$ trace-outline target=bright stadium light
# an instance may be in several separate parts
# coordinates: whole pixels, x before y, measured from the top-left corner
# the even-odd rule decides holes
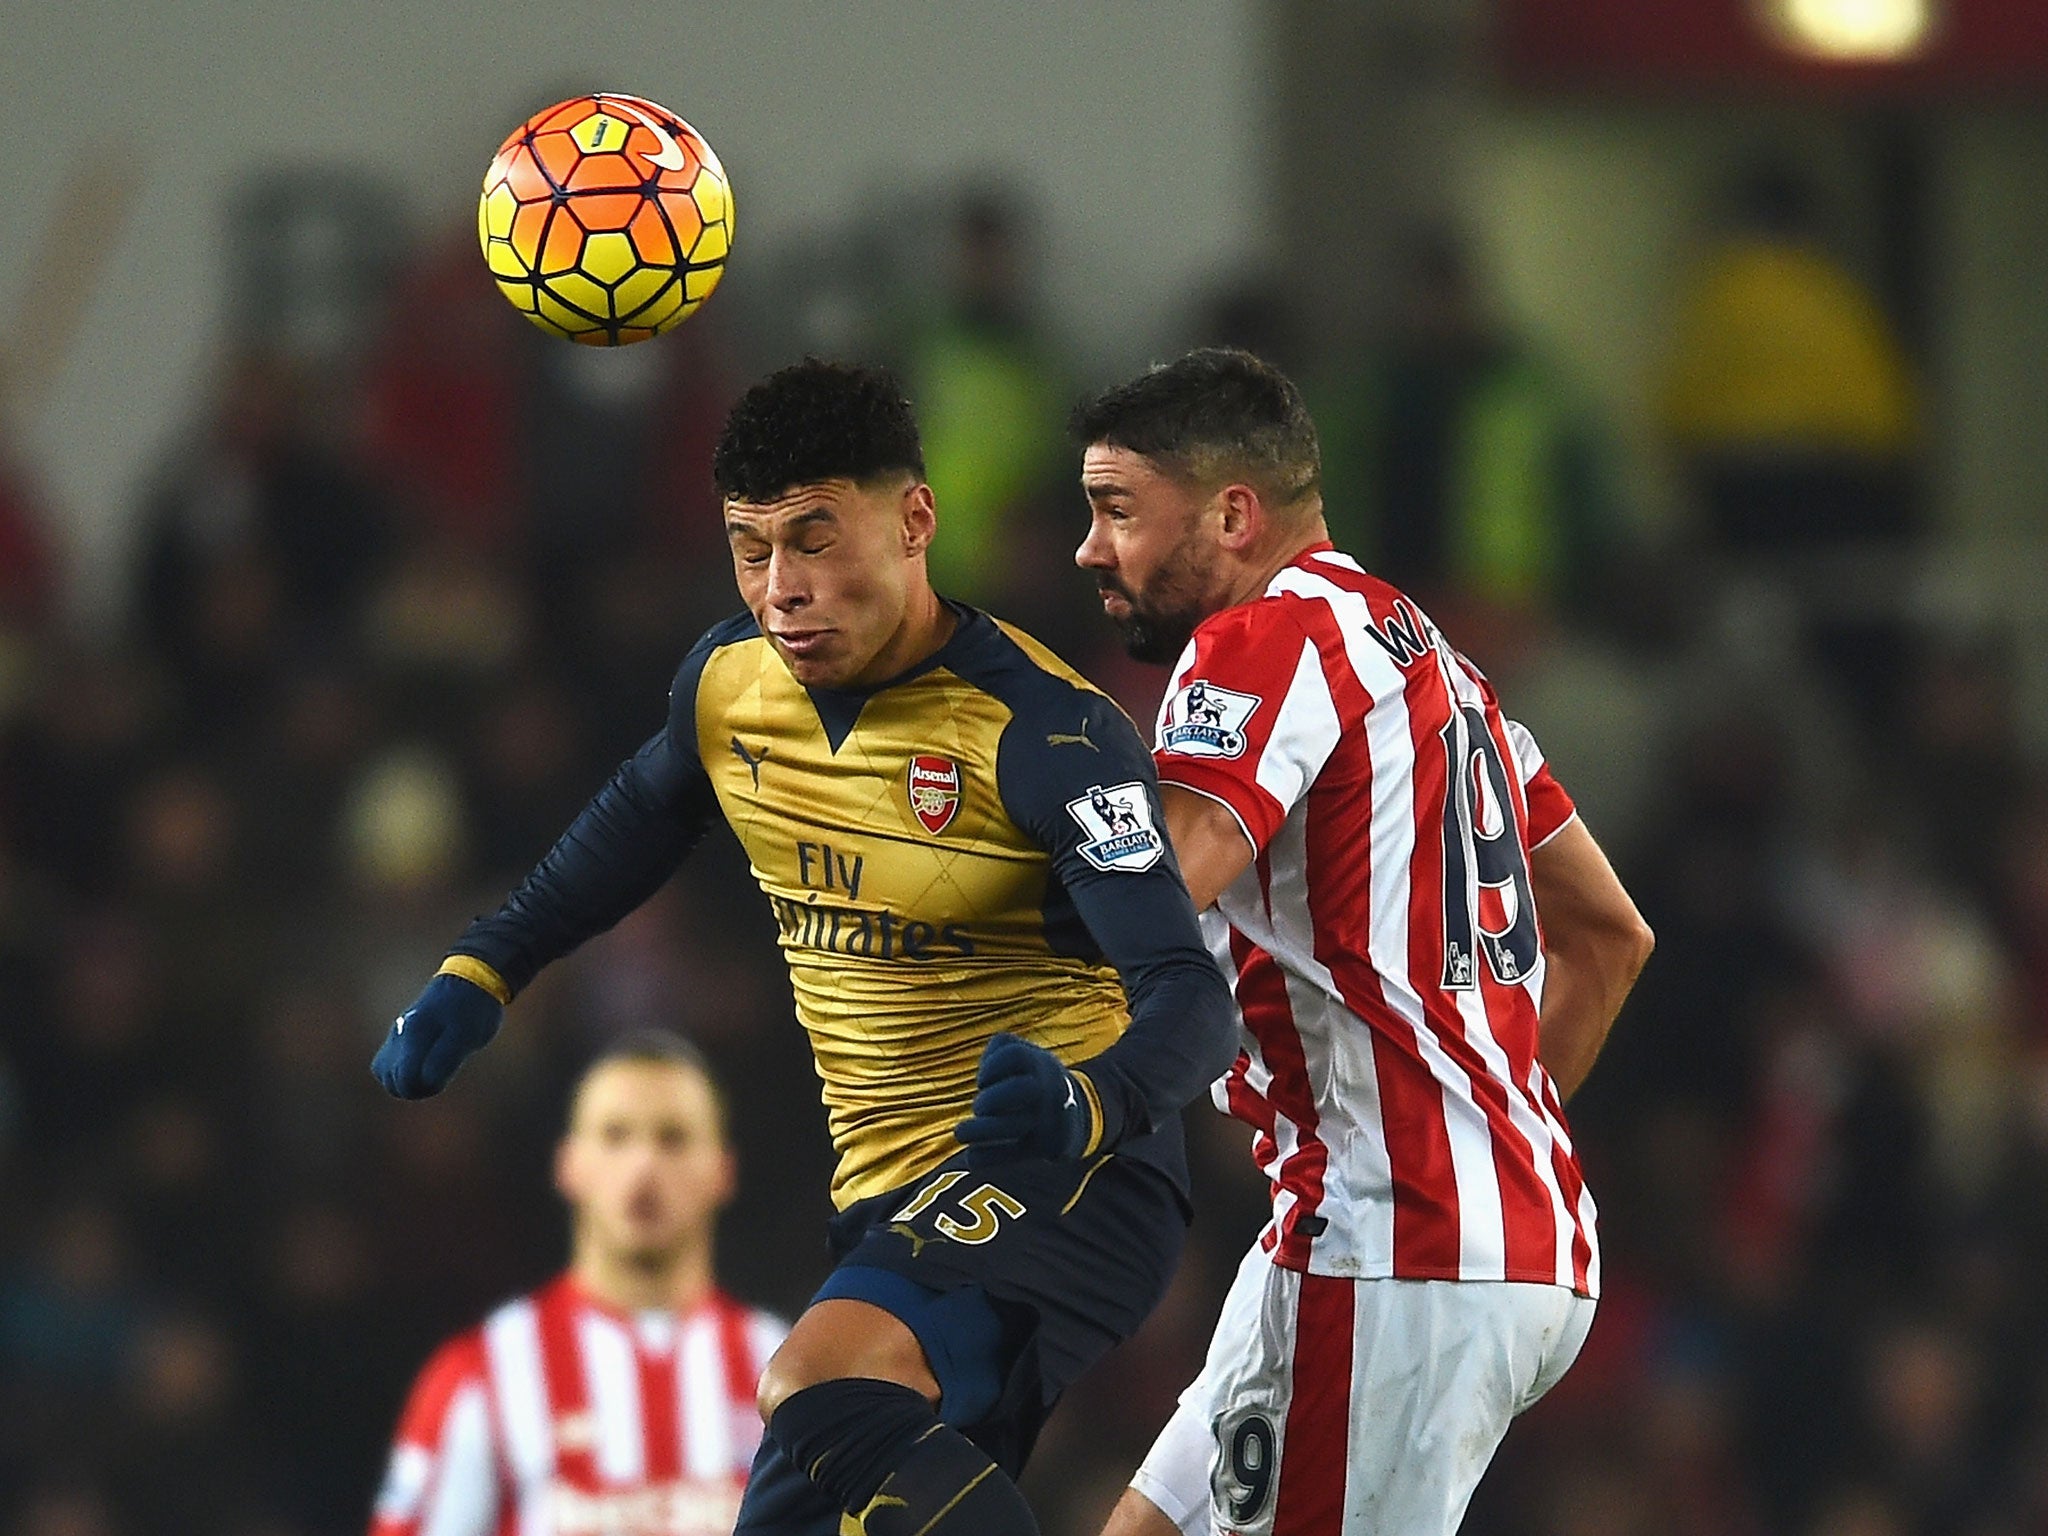
[[[1934,30],[1938,0],[1760,0],[1759,10],[1779,44],[1815,58],[1852,63],[1896,62],[1913,56],[1925,46]]]

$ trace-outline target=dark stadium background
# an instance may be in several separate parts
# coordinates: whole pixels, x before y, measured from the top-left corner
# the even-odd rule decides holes
[[[653,728],[676,655],[733,603],[704,481],[704,446],[735,386],[808,348],[896,361],[928,413],[947,586],[1027,624],[1143,712],[1160,680],[1116,658],[1066,557],[1082,526],[1058,418],[1074,394],[1199,340],[1250,343],[1298,372],[1322,418],[1339,541],[1418,592],[1535,730],[1659,932],[1660,948],[1573,1120],[1603,1211],[1607,1298],[1580,1366],[1510,1438],[1466,1526],[1489,1536],[2023,1536],[2048,1529],[2048,775],[2048,390],[2048,44],[2035,7],[1998,0],[1234,0],[747,6],[25,0],[1,26],[0,421],[0,1536],[325,1536],[360,1529],[402,1389],[432,1342],[558,1263],[563,1235],[545,1171],[568,1074],[609,1031],[654,1020],[693,1032],[727,1079],[746,1178],[722,1231],[723,1274],[742,1297],[794,1311],[821,1272],[827,1146],[767,918],[726,838],[622,929],[548,975],[445,1098],[401,1107],[374,1088],[367,1057],[466,915],[494,902],[613,763]],[[596,357],[532,334],[485,285],[471,237],[476,178],[502,134],[548,100],[594,87],[646,93],[695,121],[735,179],[738,245],[724,289],[678,334]],[[1087,1534],[1185,1381],[1261,1202],[1235,1126],[1193,1111],[1202,1213],[1181,1283],[1144,1336],[1071,1397],[1029,1478],[1050,1532]],[[1858,15],[1891,58],[1830,58]]]

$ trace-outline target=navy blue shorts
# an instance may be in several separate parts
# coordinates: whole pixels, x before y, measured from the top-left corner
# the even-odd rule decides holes
[[[898,1316],[919,1340],[941,1390],[939,1416],[974,1442],[1013,1478],[1020,1473],[1042,1424],[1064,1390],[1109,1349],[1135,1331],[1163,1294],[1177,1264],[1189,1217],[1185,1196],[1171,1176],[1146,1162],[1115,1154],[1087,1160],[1025,1161],[981,1174],[967,1170],[964,1151],[917,1181],[839,1212],[828,1229],[837,1266],[813,1299],[866,1300]],[[734,1536],[838,1536],[841,1511],[765,1438],[754,1465]]]

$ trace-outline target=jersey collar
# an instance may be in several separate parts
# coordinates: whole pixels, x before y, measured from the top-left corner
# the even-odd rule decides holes
[[[806,686],[805,690],[818,714],[831,748],[835,753],[853,729],[866,702],[874,696],[917,679],[938,668],[948,666],[998,632],[993,621],[985,612],[945,598],[940,599],[956,619],[954,631],[939,648],[898,674],[864,689],[838,689]]]

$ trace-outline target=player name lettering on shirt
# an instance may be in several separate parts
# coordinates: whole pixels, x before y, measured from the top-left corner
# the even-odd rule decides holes
[[[1397,666],[1405,668],[1427,653],[1437,644],[1439,637],[1433,625],[1403,596],[1392,601],[1390,614],[1377,624],[1364,626],[1364,632],[1387,653]]]

